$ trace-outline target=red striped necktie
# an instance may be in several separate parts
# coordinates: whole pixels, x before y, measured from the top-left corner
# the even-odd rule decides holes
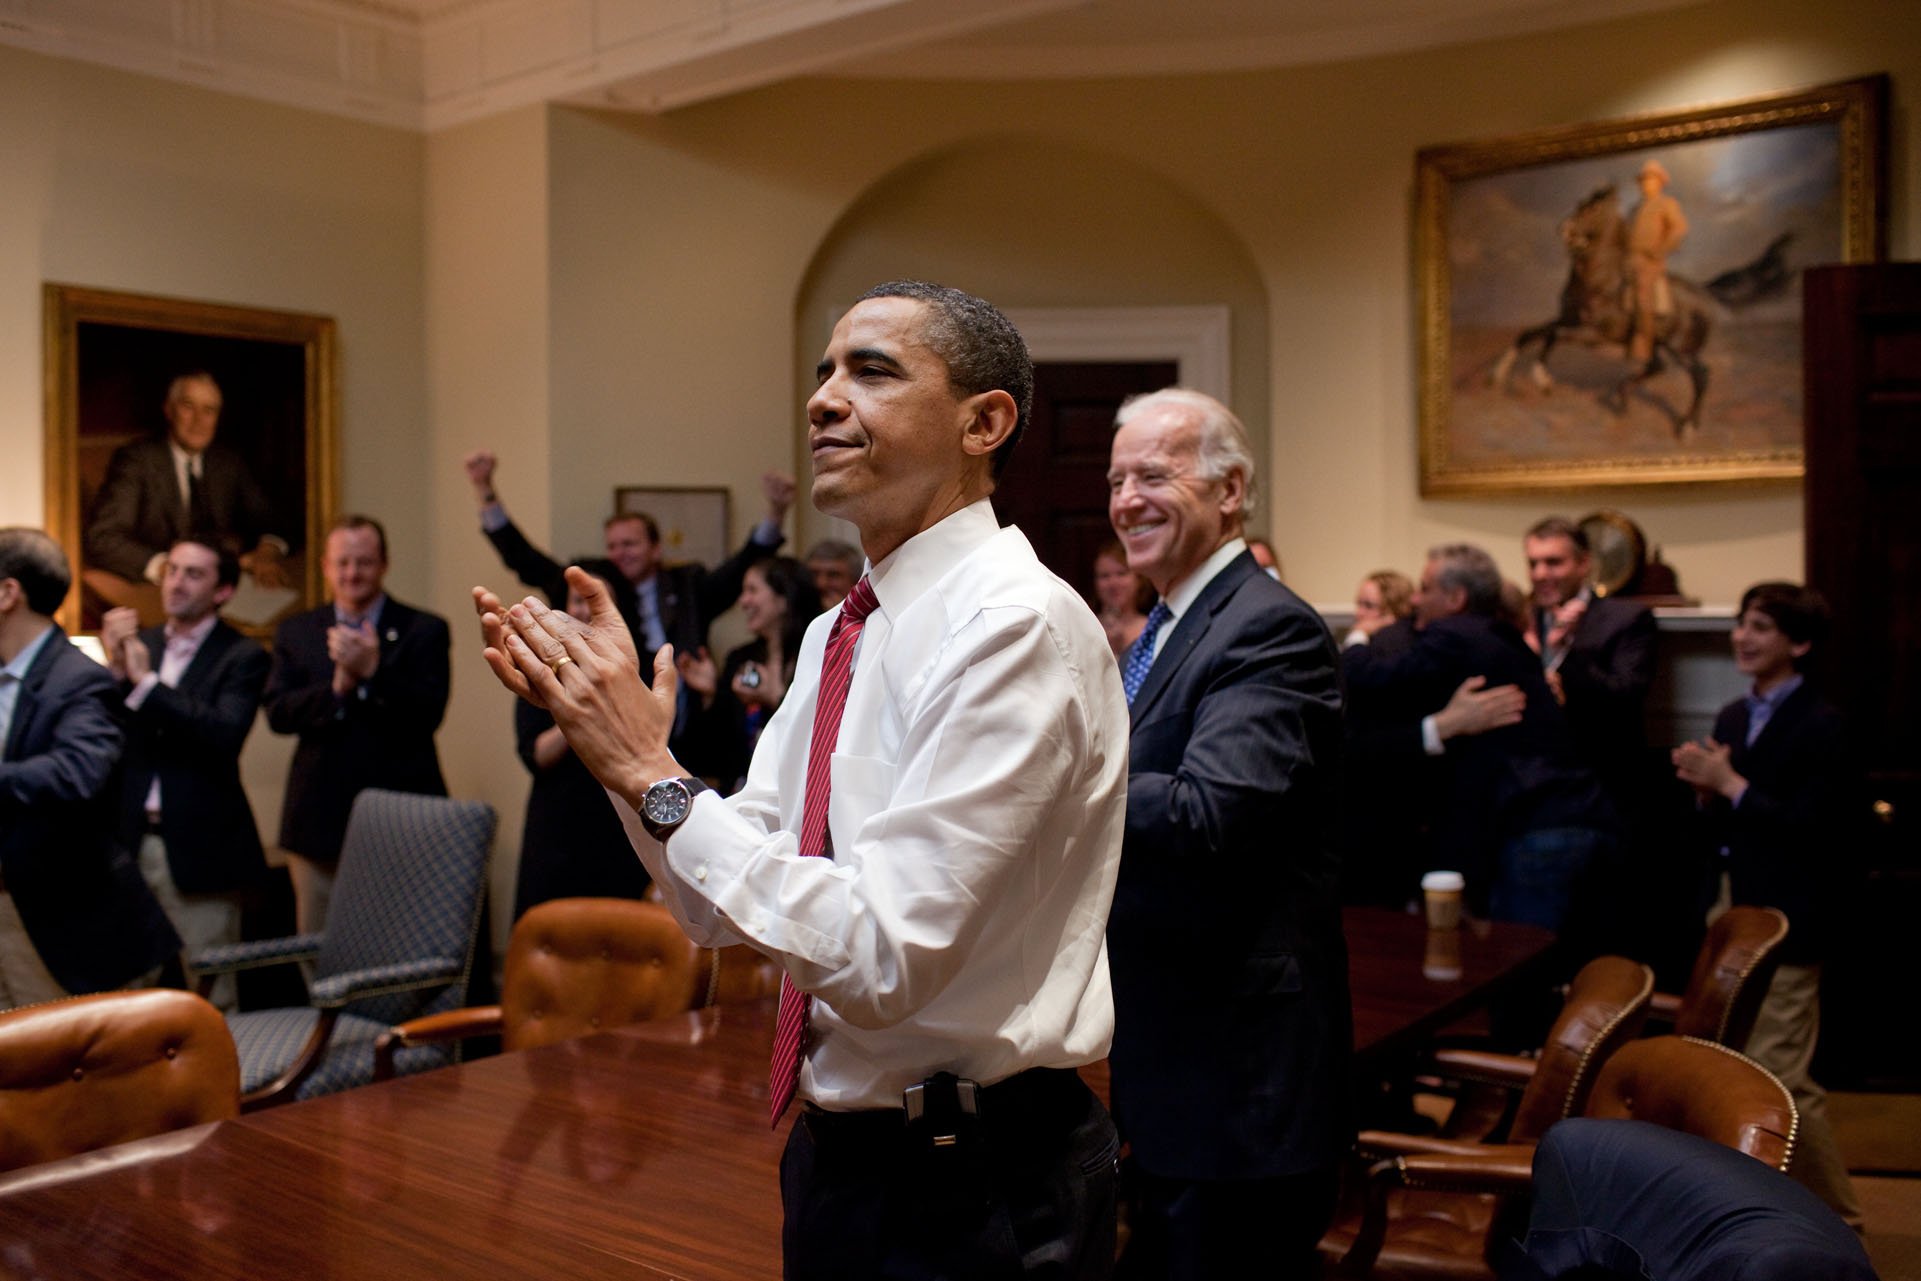
[[[804,856],[829,856],[828,819],[832,755],[836,746],[852,672],[852,658],[867,615],[877,606],[877,598],[867,576],[863,576],[844,600],[828,639],[824,656],[809,751],[799,852]],[[770,1071],[771,1123],[777,1124],[795,1092],[811,997],[802,993],[783,974]]]

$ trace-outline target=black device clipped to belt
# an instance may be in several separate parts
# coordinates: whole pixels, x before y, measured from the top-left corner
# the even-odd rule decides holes
[[[965,1217],[992,1199],[991,1170],[980,1110],[980,1087],[974,1082],[944,1071],[902,1091],[910,1153],[934,1195],[932,1204],[945,1203],[949,1212]]]

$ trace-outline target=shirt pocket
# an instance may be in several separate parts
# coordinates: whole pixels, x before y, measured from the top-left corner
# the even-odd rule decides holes
[[[887,811],[892,800],[897,768],[894,763],[877,758],[837,753],[830,758],[831,788],[829,802],[829,832],[834,845],[838,848],[861,838],[877,838],[882,834]]]

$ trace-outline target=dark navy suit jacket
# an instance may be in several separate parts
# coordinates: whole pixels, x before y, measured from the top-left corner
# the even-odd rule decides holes
[[[1318,615],[1243,553],[1214,578],[1176,624],[1131,706],[1130,770],[1125,841],[1108,937],[1117,1018],[1110,1064],[1116,1118],[1146,1172],[1177,1179],[1251,1179],[1305,1172],[1334,1163],[1350,1140],[1347,1071],[1352,1039],[1334,834],[1343,732],[1334,645]]]
[[[1397,657],[1357,647],[1346,654],[1345,676],[1356,699],[1375,703],[1418,736],[1418,719],[1442,708],[1464,679],[1485,676],[1488,688],[1516,684],[1527,698],[1520,724],[1451,740],[1438,764],[1445,786],[1433,795],[1429,837],[1431,865],[1458,869],[1468,878],[1470,901],[1483,908],[1500,844],[1532,830],[1561,827],[1611,830],[1615,819],[1594,776],[1576,752],[1566,719],[1547,687],[1537,656],[1507,623],[1479,615],[1461,614],[1433,620],[1419,631],[1413,647]]]
[[[48,971],[72,994],[119,988],[177,951],[181,943],[142,879],[131,856],[113,843],[116,787],[123,738],[111,708],[118,690],[110,671],[83,655],[56,627],[21,683],[6,741],[0,748],[0,871],[30,937]]]
[[[1559,669],[1566,698],[1566,715],[1577,749],[1618,803],[1638,804],[1649,781],[1644,707],[1657,669],[1657,626],[1650,610],[1637,602],[1617,597],[1593,598],[1574,631],[1569,649]]]
[[[322,862],[338,859],[353,799],[367,786],[436,796],[447,794],[433,738],[445,712],[450,686],[450,632],[445,619],[387,598],[378,622],[380,661],[374,677],[355,694],[336,698],[331,687],[334,664],[327,652],[326,633],[336,620],[332,603],[294,616],[276,630],[272,670],[264,697],[271,729],[299,736],[283,806],[281,845],[296,853]]]
[[[1714,740],[1729,746],[1731,765],[1750,784],[1737,808],[1718,798],[1703,812],[1714,880],[1724,865],[1730,875],[1733,904],[1777,907],[1789,917],[1790,931],[1780,950],[1783,963],[1806,965],[1823,960],[1831,944],[1836,900],[1854,841],[1849,833],[1850,802],[1861,779],[1840,710],[1804,683],[1790,694],[1769,719],[1751,747],[1747,744],[1749,712],[1744,698],[1728,704],[1716,717]],[[1729,852],[1724,864],[1717,854],[1723,847]],[[1711,900],[1713,884],[1703,894]]]
[[[162,825],[170,871],[177,888],[188,894],[231,892],[249,888],[265,880],[266,866],[256,823],[239,774],[238,756],[255,720],[271,663],[264,649],[221,621],[214,626],[173,689],[156,683],[137,710],[120,709],[128,731],[120,814],[121,842],[136,849],[146,821],[146,798],[156,773],[161,781]],[[156,672],[161,666],[165,642],[164,628],[154,627],[140,633]]]

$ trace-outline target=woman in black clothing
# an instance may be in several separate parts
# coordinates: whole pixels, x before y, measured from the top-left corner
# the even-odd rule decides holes
[[[718,673],[705,652],[681,665],[683,681],[700,702],[684,740],[688,754],[680,758],[724,790],[735,791],[745,775],[757,738],[791,683],[800,645],[807,627],[821,611],[819,595],[802,564],[790,557],[769,557],[747,569],[738,605],[754,639],[730,652]]]
[[[514,713],[517,751],[533,778],[524,825],[514,913],[516,920],[532,906],[555,898],[583,896],[641,898],[650,881],[601,785],[568,747],[550,712],[518,699]],[[611,561],[595,558],[573,562],[604,583],[631,629],[637,633],[635,588]],[[583,622],[589,620],[585,602],[570,589],[566,611]]]

